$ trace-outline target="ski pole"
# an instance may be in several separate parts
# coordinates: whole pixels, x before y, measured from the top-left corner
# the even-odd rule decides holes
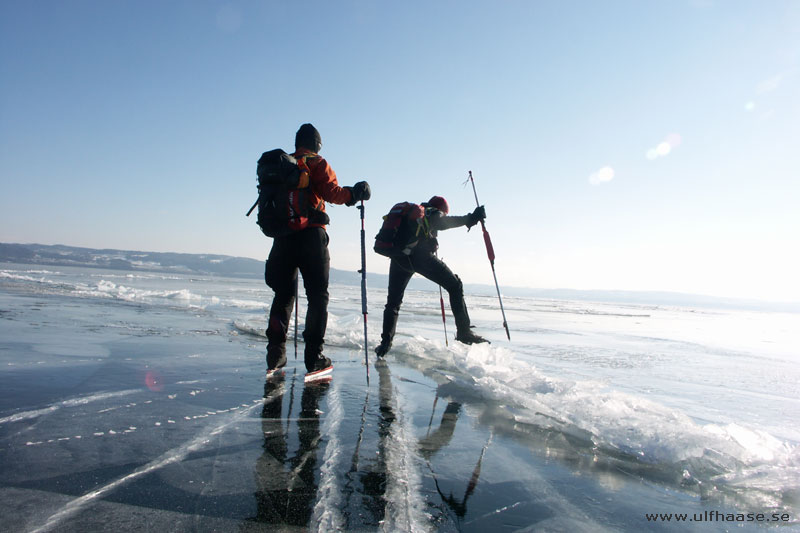
[[[440,302],[442,317],[444,331],[446,346],[449,346],[447,333],[446,326],[446,318],[443,298],[441,285],[439,286],[440,298]]]
[[[507,334],[508,339],[510,340],[510,334],[506,319],[501,295],[494,265],[495,256],[489,233],[487,231],[483,220],[480,221],[482,229],[483,236],[495,283],[501,311],[503,318],[503,325]],[[469,180],[472,185],[473,190],[477,206],[480,207],[480,202],[479,202],[471,170],[469,172]]]
[[[446,315],[444,305],[442,288],[439,284],[440,300],[440,304],[444,331],[446,346],[449,346],[447,333],[446,326]],[[437,256],[438,259],[438,253]]]
[[[295,360],[297,360],[298,346],[298,325],[299,305],[298,301],[299,297],[299,276],[295,278],[295,310],[294,333],[294,346]]]
[[[367,326],[367,316],[368,312],[367,305],[366,280],[366,263],[365,236],[364,217],[365,213],[364,202],[363,199],[358,207],[360,212],[361,226],[360,238],[361,242],[361,270],[358,271],[361,273],[361,289],[362,311],[364,322],[365,360],[367,384],[369,384],[369,372],[368,349]]]

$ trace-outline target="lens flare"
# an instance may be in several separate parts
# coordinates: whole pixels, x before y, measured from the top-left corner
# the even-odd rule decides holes
[[[145,383],[148,388],[152,391],[157,392],[163,391],[164,388],[162,380],[160,375],[153,371],[148,371],[145,377]]]
[[[645,154],[646,158],[651,161],[668,155],[677,147],[682,143],[682,137],[676,133],[671,133],[662,141],[655,146],[647,150]]]
[[[613,168],[609,166],[605,166],[596,172],[592,173],[589,177],[589,182],[593,185],[599,185],[599,184],[611,181],[614,178],[615,172]]]
[[[676,133],[673,133],[668,135],[665,142],[669,144],[672,149],[673,147],[673,149],[677,147],[682,143],[682,136]]]
[[[598,173],[598,178],[602,181],[610,181],[614,176],[614,172],[613,168],[607,166],[600,169]]]

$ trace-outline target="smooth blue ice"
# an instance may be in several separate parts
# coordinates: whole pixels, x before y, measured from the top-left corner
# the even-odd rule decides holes
[[[437,291],[407,292],[388,366],[413,370],[426,376],[437,397],[457,398],[468,414],[490,428],[492,447],[501,439],[524,442],[579,472],[581,460],[603,465],[681,494],[675,498],[699,498],[737,509],[782,510],[797,518],[800,473],[800,314],[534,299],[507,297],[504,302],[513,341],[507,342],[495,296],[466,295],[475,330],[492,341],[491,345],[466,346],[451,340],[445,345]],[[48,454],[78,453],[91,443],[124,443],[115,454],[139,452],[149,459],[112,475],[93,492],[89,483],[64,505],[30,522],[29,530],[47,530],[115,490],[203,451],[212,440],[247,422],[266,402],[258,390],[241,389],[228,397],[214,387],[215,369],[247,379],[262,379],[263,335],[271,292],[259,281],[182,274],[0,264],[0,374],[6,391],[0,394],[0,436],[6,461],[38,461]],[[422,423],[410,414],[431,409],[419,397],[398,393],[381,396],[381,410],[393,414],[381,441],[381,463],[387,472],[384,525],[388,529],[432,529],[428,461],[415,449]],[[325,412],[320,420],[321,447],[315,464],[318,486],[309,517],[320,530],[338,529],[347,523],[347,470],[353,457],[354,436],[343,415],[362,400],[341,381],[334,380],[324,395]],[[364,359],[360,288],[332,285],[327,344],[354,366]],[[369,287],[370,345],[378,343],[385,287]],[[146,351],[172,344],[185,347],[167,359]],[[238,352],[206,348],[211,339],[241,347]],[[131,347],[129,358],[109,360],[109,349]],[[548,496],[552,508],[571,509],[568,501]],[[143,435],[164,430],[164,444]],[[580,510],[571,510],[581,525],[589,523]],[[28,386],[37,375],[54,381]],[[306,300],[301,297],[299,322],[301,331]],[[114,371],[97,373],[98,366],[114,364]],[[582,457],[564,459],[568,448]],[[197,375],[180,375],[186,367],[197,371]],[[449,335],[456,329],[448,315]],[[372,368],[373,383],[381,376]]]

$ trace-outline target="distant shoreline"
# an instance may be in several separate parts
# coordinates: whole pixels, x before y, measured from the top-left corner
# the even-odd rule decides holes
[[[0,263],[12,263],[42,266],[66,266],[109,269],[132,272],[154,272],[219,276],[263,280],[264,262],[255,259],[213,254],[198,254],[100,249],[55,245],[0,243]],[[527,297],[552,300],[571,300],[640,305],[661,305],[796,313],[800,312],[800,302],[773,302],[750,299],[730,298],[662,291],[588,290],[559,288],[551,289],[501,286],[502,295],[509,297]],[[360,273],[331,268],[331,282],[348,285],[360,285]],[[496,295],[494,286],[480,284],[465,284],[465,292],[476,295]],[[368,285],[376,289],[386,287],[389,281],[386,274],[368,273]],[[409,285],[410,289],[425,290],[437,290],[432,282],[416,276]]]

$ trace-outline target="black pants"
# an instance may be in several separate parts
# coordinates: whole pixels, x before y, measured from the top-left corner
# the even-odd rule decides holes
[[[390,344],[395,334],[399,312],[407,285],[414,273],[419,274],[439,285],[447,291],[449,295],[450,306],[454,316],[458,333],[465,333],[469,331],[470,321],[464,299],[462,282],[449,268],[445,263],[431,253],[423,250],[415,250],[408,258],[392,259],[390,264],[388,294],[383,317],[382,342]]]
[[[275,238],[265,268],[265,282],[274,292],[267,330],[267,365],[274,364],[285,355],[285,346],[289,321],[295,297],[295,286],[298,270],[302,274],[308,305],[303,336],[305,343],[305,367],[310,370],[322,353],[327,322],[328,292],[330,257],[328,247],[329,238],[325,229],[312,227],[283,237]]]

